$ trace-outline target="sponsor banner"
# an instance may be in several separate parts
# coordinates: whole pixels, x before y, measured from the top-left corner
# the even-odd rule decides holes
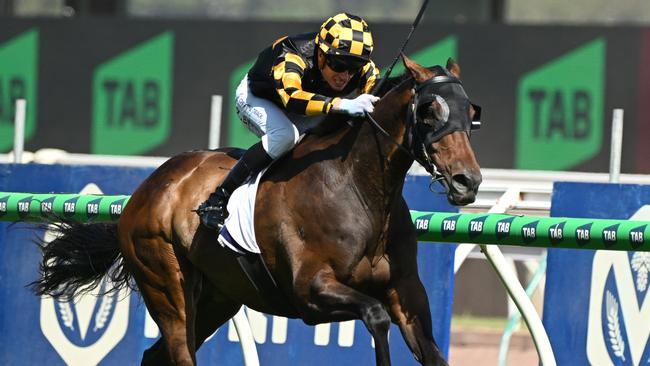
[[[51,146],[79,153],[132,154],[171,156],[183,151],[208,147],[211,95],[223,95],[221,146],[249,147],[256,139],[236,117],[234,102],[235,89],[260,51],[282,35],[314,31],[320,22],[281,22],[191,21],[116,19],[57,20],[25,19],[4,19],[0,26],[0,153],[10,150],[12,103],[16,96],[26,95],[28,102],[28,151]],[[472,99],[483,106],[484,127],[474,134],[472,141],[483,166],[492,168],[559,169],[604,171],[608,168],[611,110],[616,107],[625,109],[625,127],[623,173],[644,169],[644,143],[650,136],[642,124],[644,90],[643,73],[647,66],[645,29],[637,27],[550,27],[482,25],[438,26],[424,21],[410,42],[407,53],[426,66],[445,63],[449,56],[460,61],[464,85]],[[408,25],[377,22],[371,24],[376,45],[373,58],[381,69],[385,69],[392,61],[408,30]],[[393,77],[404,69],[398,61]]]
[[[602,144],[604,79],[606,41],[602,38],[598,38],[571,51],[523,75],[520,80],[518,88],[518,103],[516,153],[515,167],[521,169],[539,169],[562,170],[571,168],[594,157],[600,150]]]
[[[95,292],[68,302],[36,297],[24,286],[37,278],[41,253],[31,242],[35,234],[34,227],[26,223],[13,224],[0,222],[0,233],[0,285],[0,365],[92,365],[139,364],[143,352],[160,337],[159,331],[138,294],[118,293],[111,296],[95,296],[109,283],[103,283]],[[357,321],[309,326],[300,321],[270,316],[247,310],[262,365],[308,364],[316,365],[345,364],[366,364],[374,362],[375,355],[372,340],[363,323]],[[95,183],[106,195],[130,194],[152,170],[141,168],[93,167],[31,164],[0,166],[0,191],[59,192],[79,192],[90,183]],[[452,310],[454,245],[433,245],[420,243],[418,262],[421,277],[429,297],[435,338],[443,352],[447,354]],[[24,215],[37,215],[68,208],[71,215],[75,215],[72,205],[84,205],[81,215],[115,213],[104,201],[83,200],[77,195],[64,196],[64,200],[50,199],[49,195],[33,194],[14,196],[0,194],[0,216],[8,206],[23,207]],[[203,364],[242,365],[243,357],[234,326],[229,322],[211,337],[198,352],[198,363]],[[415,209],[453,211],[444,198],[428,191],[428,180],[424,177],[408,177],[404,189],[405,196]],[[397,327],[392,326],[390,333],[391,355],[393,362],[400,365],[417,365],[404,342]],[[36,235],[51,236],[50,232],[39,230]],[[95,204],[89,213],[87,207]]]
[[[550,339],[558,365],[647,365],[650,361],[650,345],[648,341],[650,334],[650,303],[648,294],[648,273],[650,269],[650,253],[636,252],[554,249],[549,251],[543,320]],[[650,186],[613,184],[555,183],[552,201],[551,216],[560,216],[642,220],[650,220]],[[610,227],[602,231],[603,240],[611,239],[618,227]]]
[[[0,151],[6,151],[13,148],[15,105],[16,99],[24,99],[28,101],[26,105],[25,128],[24,137],[26,142],[32,138],[36,130],[36,106],[38,102],[37,94],[38,90],[38,46],[39,32],[37,28],[31,28],[0,43]]]
[[[173,60],[173,33],[168,31],[152,38],[114,57],[95,69],[93,80],[93,112],[91,142],[91,153],[102,154],[140,155],[166,142],[170,138],[171,123]]]

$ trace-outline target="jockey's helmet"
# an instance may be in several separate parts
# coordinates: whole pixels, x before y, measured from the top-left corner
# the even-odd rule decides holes
[[[328,56],[338,56],[359,58],[367,62],[373,49],[373,39],[367,23],[361,18],[355,15],[344,13],[340,13],[329,18],[323,23],[315,40],[320,49]]]

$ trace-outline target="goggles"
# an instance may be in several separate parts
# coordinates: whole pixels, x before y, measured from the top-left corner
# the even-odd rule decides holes
[[[339,73],[348,72],[351,74],[355,74],[361,70],[367,63],[367,61],[358,58],[337,56],[333,55],[327,55],[325,59],[328,67],[335,72]]]

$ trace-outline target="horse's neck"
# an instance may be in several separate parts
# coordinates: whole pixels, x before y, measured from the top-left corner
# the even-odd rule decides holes
[[[354,174],[355,184],[365,187],[364,192],[371,196],[376,204],[389,206],[391,200],[400,194],[406,174],[413,160],[396,144],[402,144],[406,136],[407,130],[406,121],[406,109],[410,100],[411,93],[408,87],[403,90],[386,96],[376,106],[373,115],[377,122],[390,136],[386,136],[368,121],[364,121],[360,131],[351,151],[352,157],[349,161],[351,170]]]

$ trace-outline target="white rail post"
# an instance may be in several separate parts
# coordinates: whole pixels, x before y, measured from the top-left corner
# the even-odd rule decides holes
[[[15,125],[14,132],[14,163],[22,163],[22,157],[24,149],[24,135],[25,127],[26,105],[26,99],[17,99],[15,102],[15,112],[14,121]]]
[[[494,206],[489,209],[488,213],[505,213],[517,203],[521,200],[521,193],[519,187],[509,187],[497,201]],[[464,262],[476,245],[472,243],[461,243],[456,247],[454,258],[454,273],[457,273]]]
[[[221,122],[222,108],[222,101],[223,99],[221,95],[213,95],[211,101],[210,125],[209,130],[209,149],[215,149],[219,147],[220,141]]]
[[[609,183],[619,183],[620,179],[620,170],[622,150],[623,128],[623,123],[624,109],[614,109],[613,111],[612,126],[610,160],[610,170]]]
[[[242,306],[238,312],[232,319],[235,326],[236,331],[239,338],[244,360],[244,366],[258,366],[260,365],[255,343],[248,319],[245,313],[244,306]]]
[[[497,246],[493,245],[487,245],[481,244],[481,249],[497,273],[498,276],[503,283],[510,296],[517,306],[529,329],[541,361],[542,365],[547,366],[556,366],[554,355],[549,339],[541,320],[534,307],[531,300],[527,295],[517,278],[515,273],[513,273],[507,261]]]

